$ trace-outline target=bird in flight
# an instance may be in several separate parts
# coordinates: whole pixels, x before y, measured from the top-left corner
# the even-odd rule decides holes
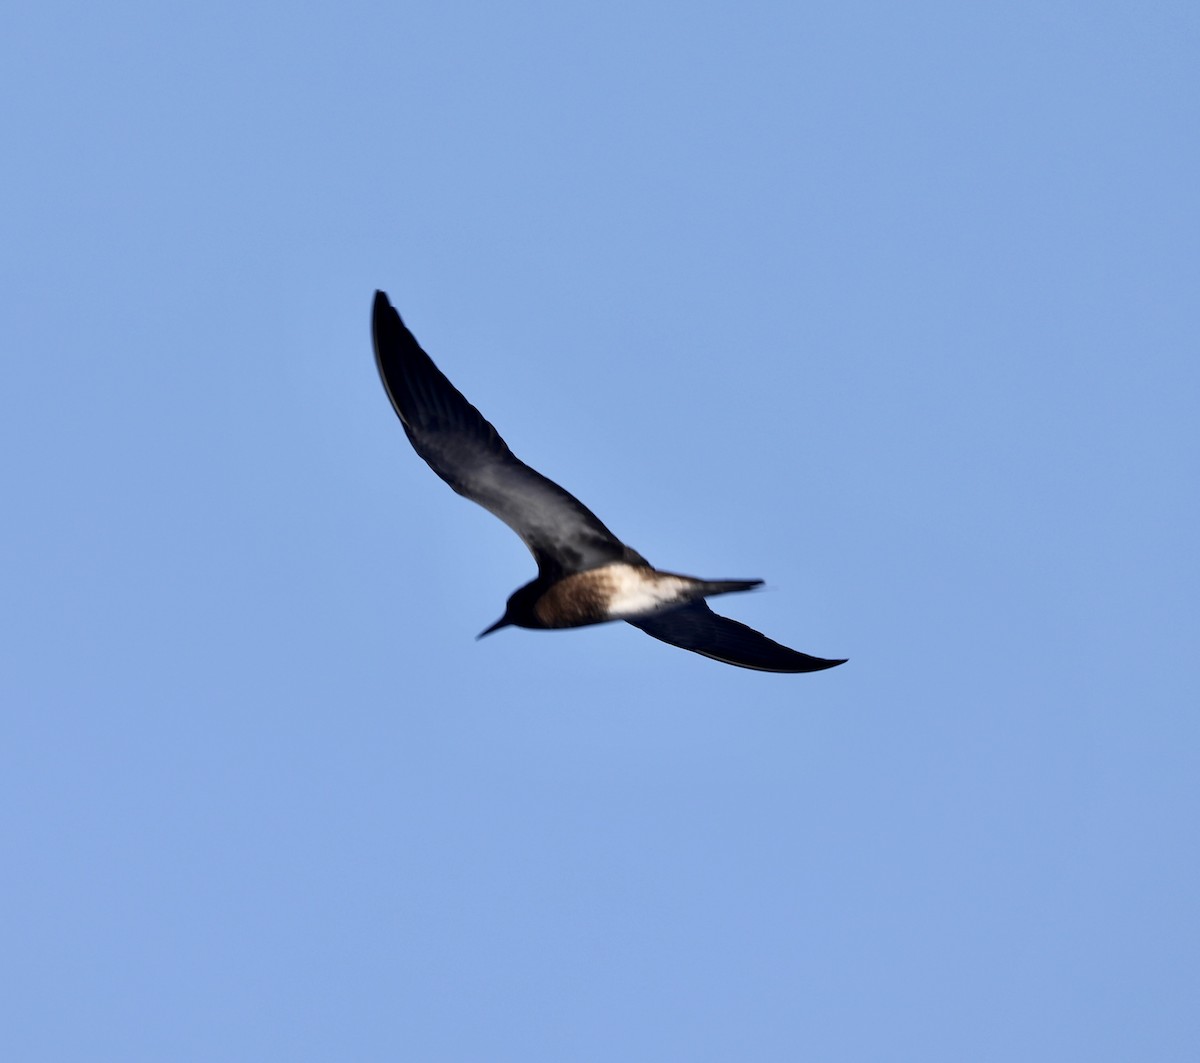
[[[453,490],[487,509],[515,531],[532,553],[539,569],[537,577],[510,595],[504,615],[478,638],[507,626],[541,629],[569,628],[622,619],[660,641],[736,666],[775,673],[812,672],[832,667],[845,661],[813,657],[779,644],[747,626],[712,612],[704,597],[752,589],[762,580],[705,580],[655,569],[637,552],[623,543],[578,499],[518,459],[490,423],[457,390],[423,350],[382,291],[376,291],[373,309],[373,340],[378,369],[389,398],[415,451]]]

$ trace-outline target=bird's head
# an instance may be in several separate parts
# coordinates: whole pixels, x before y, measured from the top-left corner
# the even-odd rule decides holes
[[[541,592],[541,588],[532,583],[520,588],[508,597],[504,615],[497,621],[479,634],[477,640],[507,626],[516,626],[530,628],[544,627],[538,620],[533,610],[533,606]]]

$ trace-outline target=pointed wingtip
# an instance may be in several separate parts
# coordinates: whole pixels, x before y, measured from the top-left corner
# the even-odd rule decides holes
[[[809,655],[782,645],[746,625],[713,612],[702,598],[682,606],[626,621],[658,640],[730,665],[764,672],[785,673],[802,673],[820,671],[845,663],[847,659],[825,659]]]
[[[848,659],[826,659],[815,657],[795,651],[790,651],[796,655],[793,667],[786,670],[800,672],[813,672],[825,670],[847,663]]]

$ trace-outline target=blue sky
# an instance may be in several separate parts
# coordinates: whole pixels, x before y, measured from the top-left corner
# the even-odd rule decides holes
[[[0,942],[5,1058],[37,1060],[1195,1060],[1200,1049],[1197,612],[1200,15],[1184,4],[433,4],[18,5],[0,36],[3,315],[4,666],[0,673]],[[411,451],[374,374],[367,321],[373,289],[385,288],[431,354],[523,458],[581,497],[618,534],[663,568],[715,577],[764,577],[769,589],[720,601],[722,609],[791,646],[851,663],[808,677],[752,674],[665,647],[625,625],[472,640],[534,568],[515,535],[446,488]]]

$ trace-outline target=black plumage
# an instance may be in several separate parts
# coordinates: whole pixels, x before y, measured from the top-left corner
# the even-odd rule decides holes
[[[638,552],[623,544],[581,501],[518,459],[490,423],[457,390],[421,348],[383,292],[376,292],[373,311],[373,335],[377,365],[386,391],[412,445],[429,466],[458,493],[483,506],[513,529],[530,549],[538,565],[538,577],[511,595],[504,616],[482,634],[510,625],[534,628],[565,627],[623,619],[659,640],[740,667],[775,672],[805,672],[829,668],[844,661],[815,658],[780,645],[744,625],[711,612],[703,597],[751,588],[758,580],[708,581],[654,569]]]

